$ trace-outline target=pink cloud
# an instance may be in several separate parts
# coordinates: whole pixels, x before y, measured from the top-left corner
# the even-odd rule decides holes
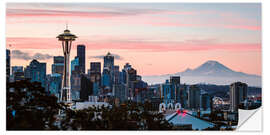
[[[94,41],[90,41],[86,39],[79,39],[72,44],[74,49],[76,44],[85,44],[88,50],[112,49],[125,50],[133,50],[144,51],[159,52],[182,51],[209,51],[214,50],[237,51],[261,51],[261,43],[219,43],[215,42],[210,38],[209,41],[205,40],[199,41],[201,40],[193,40],[180,42],[164,41],[158,41],[136,40],[114,40]],[[60,42],[55,38],[7,38],[7,46],[11,45],[12,48],[21,49],[52,49],[61,48]]]
[[[224,25],[225,28],[236,29],[252,30],[259,31],[261,30],[261,26],[246,25]]]
[[[7,9],[7,21],[10,23],[28,23],[26,22],[35,23],[63,23],[67,18],[97,18],[106,19],[114,17],[122,17],[139,15],[152,14],[160,14],[158,15],[164,14],[169,15],[167,14],[176,15],[191,15],[196,16],[202,14],[215,14],[211,11],[203,11],[200,13],[193,11],[173,11],[151,10],[128,10],[122,11],[118,10],[112,11],[75,11],[53,10],[31,9]],[[216,13],[217,17],[210,20],[206,22],[199,19],[195,17],[187,19],[183,22],[184,21],[175,20],[169,17],[159,16],[139,16],[122,19],[121,18],[121,22],[113,23],[115,25],[122,25],[123,23],[127,24],[142,25],[156,26],[175,27],[208,27],[228,29],[236,29],[258,31],[262,30],[260,24],[257,25],[256,21],[243,18],[241,16],[230,13]],[[27,20],[13,19],[10,22],[9,18],[19,18],[17,17],[27,18],[31,18]],[[83,22],[73,21],[78,19],[71,19],[72,23],[76,23],[80,24]],[[92,22],[85,22],[88,23],[94,23]]]
[[[49,10],[25,9],[18,9],[14,10],[10,9],[7,9],[7,17],[68,17],[66,16],[73,17],[87,17],[98,18],[111,17],[115,16],[128,15],[121,12],[111,12],[107,11],[93,12],[73,11],[67,11],[53,10]]]

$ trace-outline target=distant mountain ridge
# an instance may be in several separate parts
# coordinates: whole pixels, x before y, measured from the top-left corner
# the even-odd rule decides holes
[[[210,60],[206,62],[205,63],[198,67],[193,70],[188,68],[188,69],[183,72],[179,72],[175,74],[190,76],[217,76],[215,77],[224,76],[244,76],[242,77],[249,76],[258,76],[256,75],[247,74],[242,72],[237,72],[232,70],[220,63],[216,61]]]
[[[165,82],[166,79],[169,79],[170,76],[176,75],[180,75],[181,77],[181,82],[184,83],[190,84],[203,83],[207,83],[221,85],[227,85],[233,82],[238,81],[244,82],[252,86],[257,86],[261,87],[261,76],[243,73],[244,72],[238,72],[231,69],[222,64],[217,61],[211,60],[209,60],[198,67],[194,69],[189,69],[189,68],[182,72],[180,72],[173,74],[160,75],[150,76],[143,76],[143,80],[151,84]]]

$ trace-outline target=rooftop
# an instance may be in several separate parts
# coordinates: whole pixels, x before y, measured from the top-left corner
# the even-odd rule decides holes
[[[184,112],[180,113],[174,112],[174,113],[168,116],[166,116],[166,120],[167,120],[171,123],[176,126],[179,125],[187,125],[191,124],[192,125],[192,129],[193,129],[196,130],[194,129],[202,130],[209,127],[214,127],[214,124],[207,121],[202,120],[196,117],[191,115],[192,114],[188,114],[191,112],[183,113]]]

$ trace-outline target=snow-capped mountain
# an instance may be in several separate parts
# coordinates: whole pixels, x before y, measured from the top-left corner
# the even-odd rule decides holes
[[[232,70],[220,63],[219,62],[210,60],[206,62],[200,66],[194,69],[195,70],[188,69],[183,72],[176,73],[176,74],[186,76],[213,76],[217,77],[226,76],[233,76],[237,77],[244,76],[257,76],[255,75],[246,74],[242,72],[237,72]]]
[[[143,80],[151,84],[157,83],[161,83],[165,82],[165,80],[170,78],[170,76],[176,75],[180,75],[181,77],[181,83],[193,84],[200,83],[205,83],[221,85],[227,85],[236,81],[239,81],[244,82],[251,86],[256,86],[261,87],[261,76],[248,74],[242,72],[238,72],[231,69],[216,61],[210,60],[198,67],[194,69],[189,69],[189,68],[182,72],[180,72],[173,74],[162,75],[154,76],[143,76]]]

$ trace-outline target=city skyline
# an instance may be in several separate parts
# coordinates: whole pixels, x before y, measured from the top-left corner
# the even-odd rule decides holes
[[[260,4],[180,4],[133,4],[84,4],[76,4],[72,5],[68,4],[7,4],[7,48],[11,50],[11,55],[15,50],[16,56],[12,55],[11,66],[20,65],[26,66],[32,60],[33,56],[42,56],[41,62],[46,62],[48,66],[53,63],[52,56],[61,56],[62,50],[56,39],[56,34],[63,30],[64,24],[68,22],[70,30],[79,37],[77,41],[73,43],[71,55],[71,61],[76,54],[75,50],[78,44],[84,44],[86,47],[86,69],[90,68],[90,62],[102,62],[103,57],[108,51],[115,55],[116,62],[121,68],[127,62],[131,63],[138,71],[142,75],[157,75],[181,72],[188,68],[194,68],[209,60],[216,60],[220,62],[234,70],[252,74],[261,75],[261,21]],[[51,68],[47,66],[47,73],[51,73]],[[25,57],[15,57],[24,54]],[[83,6],[77,10],[78,6]],[[208,20],[211,20],[211,25]]]

